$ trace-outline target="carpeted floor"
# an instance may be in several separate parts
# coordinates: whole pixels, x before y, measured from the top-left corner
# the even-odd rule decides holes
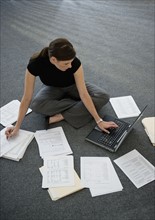
[[[154,0],[94,0],[42,0],[1,0],[1,86],[1,107],[14,99],[21,100],[23,92],[24,76],[26,67],[30,56],[37,51],[48,45],[50,41],[58,37],[66,37],[73,43],[83,66],[86,80],[92,82],[106,89],[112,97],[132,95],[138,106],[141,110],[147,103],[148,105],[143,117],[155,116],[154,101]],[[0,158],[1,184],[0,192],[1,220],[121,220],[151,220],[155,219],[154,181],[138,189],[132,183],[113,161],[115,159],[134,149],[138,151],[155,166],[154,148],[151,144],[140,121],[116,153],[111,153],[85,141],[86,136],[96,123],[92,121],[84,127],[80,129],[74,129],[63,121],[49,128],[62,126],[64,130],[69,143],[73,151],[74,159],[74,168],[80,176],[80,156],[103,156],[110,158],[119,177],[123,186],[123,191],[100,196],[92,198],[89,189],[85,189],[55,202],[51,200],[46,190],[41,189],[42,179],[39,169],[43,162],[39,155],[38,146],[34,138],[29,146],[23,158],[20,162],[16,162]],[[47,128],[43,116],[32,113],[26,116],[21,128],[27,130],[34,131]],[[101,113],[115,115],[111,105],[108,103]],[[40,89],[41,84],[38,78],[35,87],[35,93]]]

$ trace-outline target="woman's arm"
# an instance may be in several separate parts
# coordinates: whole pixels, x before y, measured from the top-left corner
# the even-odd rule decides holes
[[[119,127],[113,122],[107,122],[99,120],[102,118],[98,115],[98,114],[95,107],[93,102],[87,90],[85,83],[83,71],[82,65],[81,65],[74,75],[77,88],[81,99],[87,109],[93,117],[96,122],[100,128],[101,129],[106,132],[109,133],[108,128],[112,128]]]
[[[32,99],[34,89],[35,81],[35,76],[34,76],[27,70],[26,69],[25,78],[24,89],[24,93],[22,98],[19,110],[18,117],[17,121],[14,127],[11,127],[7,128],[5,133],[7,138],[11,137],[17,134],[17,133],[20,128],[22,122],[26,114],[29,107],[30,103]]]

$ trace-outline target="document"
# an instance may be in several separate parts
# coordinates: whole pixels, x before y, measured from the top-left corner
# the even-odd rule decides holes
[[[139,188],[149,183],[154,180],[155,180],[155,167],[147,160],[136,150],[132,150],[132,151],[126,154],[115,160],[114,161],[127,176],[137,188]]]
[[[32,132],[27,131],[20,129],[17,135],[8,139],[6,139],[6,138],[5,132],[6,128],[3,129],[2,129],[0,133],[1,137],[0,153],[0,157],[11,157],[16,158],[16,157],[18,154],[18,152],[20,156],[22,151],[23,152],[25,150],[25,146],[26,144],[28,145],[34,136]],[[24,145],[24,149],[22,148]],[[14,156],[12,155],[13,153],[14,155]]]
[[[81,180],[84,187],[88,187],[90,190],[92,197],[93,197],[105,194],[112,193],[117,191],[121,191],[123,188],[121,183],[110,160],[110,158],[106,157],[81,157]]]
[[[64,155],[72,154],[73,153],[70,147],[63,130],[62,127],[55,127],[57,128],[52,128],[47,130],[43,130],[37,131],[35,133],[35,137],[38,144],[40,155],[43,158],[47,156],[51,156]]]
[[[3,126],[7,127],[8,125],[12,124],[17,121],[19,108],[20,104],[21,103],[17,100],[14,100],[10,102],[4,106],[0,108],[1,117],[0,118],[0,122]],[[32,110],[29,108],[26,114],[30,113]]]
[[[78,175],[74,169],[73,173],[74,171],[74,183],[76,183],[72,186],[55,187],[52,187],[48,188],[48,192],[52,200],[55,201],[69,195],[81,190],[84,188]],[[43,166],[39,169],[43,176],[44,174],[44,166]]]
[[[140,111],[132,96],[121,96],[123,97],[118,97],[110,98],[110,102],[118,118],[124,118],[135,117],[139,115],[140,113]]]
[[[71,155],[67,156],[45,157],[44,160],[44,171],[43,175],[42,188],[56,187],[65,186],[72,186],[75,184],[74,181],[74,172],[73,156]]]
[[[81,161],[80,159],[81,165],[81,179],[84,186],[89,188],[90,187],[98,184],[109,183],[110,173],[109,167],[107,161],[107,159],[100,157],[81,157]]]

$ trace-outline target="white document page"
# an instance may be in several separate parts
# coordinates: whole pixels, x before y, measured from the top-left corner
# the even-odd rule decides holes
[[[36,131],[35,133],[35,137],[39,147],[40,156],[43,158],[47,156],[65,155],[73,153],[72,152],[72,151],[67,140],[63,130],[62,127],[61,127],[52,128],[52,129]]]
[[[102,157],[82,157],[80,158],[81,168],[81,180],[84,186],[90,188],[88,187],[95,186],[98,184],[100,184],[109,183],[110,179],[109,173],[110,175],[109,168],[107,161]]]
[[[121,96],[123,97],[118,97],[110,98],[110,102],[118,118],[124,118],[135,117],[139,115],[140,113],[140,111],[132,96]]]
[[[90,190],[92,197],[93,197],[122,190],[123,188],[121,183],[118,177],[110,160],[108,157],[81,157],[81,180],[84,186],[90,188]]]
[[[75,184],[74,181],[74,171],[73,156],[71,155],[67,156],[63,156],[51,157],[45,157],[44,160],[44,170],[43,175],[42,188],[56,187],[65,186],[72,186]]]
[[[108,158],[106,159],[109,167],[109,182],[107,183],[103,183],[105,184],[98,185],[95,187],[90,187],[90,190],[92,197],[98,196],[110,193],[119,192],[117,191],[122,191],[123,189],[123,187],[120,181],[116,172],[110,159],[111,158]]]
[[[17,100],[14,100],[10,102],[4,106],[0,108],[1,117],[0,118],[0,123],[4,126],[6,127],[7,126],[11,124],[12,124],[17,121],[19,108],[20,104],[21,103]],[[32,110],[29,108],[26,114],[30,113]]]
[[[154,180],[155,180],[155,167],[147,160],[136,150],[132,150],[132,151],[126,154],[115,160],[113,161],[117,164],[133,183],[137,188],[139,188],[145,185]]]
[[[0,135],[1,135],[0,156],[1,157],[8,152],[14,148],[19,144],[23,143],[24,140],[25,142],[28,136],[27,132],[23,130],[20,129],[17,135],[8,139],[6,139],[5,130],[7,129],[5,128],[1,130]]]

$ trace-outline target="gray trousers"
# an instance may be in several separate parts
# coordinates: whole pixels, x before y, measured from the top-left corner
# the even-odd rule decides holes
[[[66,121],[72,126],[76,128],[79,128],[83,126],[89,122],[92,118],[91,114],[88,111],[81,100],[77,89],[75,85],[63,88],[43,85],[41,89],[37,94],[32,101],[31,106],[32,110],[37,113],[40,113],[46,116],[52,116],[56,114],[61,113]],[[109,95],[102,89],[101,88],[94,85],[86,82],[86,86],[89,93],[95,106],[97,111],[99,111],[109,100]]]

